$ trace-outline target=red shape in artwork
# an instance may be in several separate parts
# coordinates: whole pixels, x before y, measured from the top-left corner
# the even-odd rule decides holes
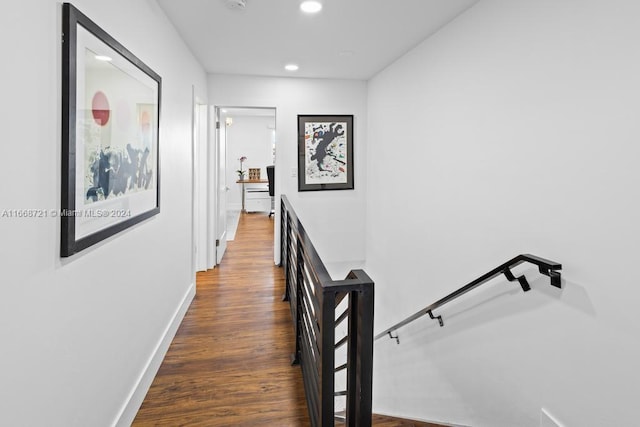
[[[140,122],[141,126],[144,131],[148,131],[150,127],[151,122],[151,118],[149,112],[147,111],[143,111],[141,115]]]
[[[94,119],[97,124],[101,126],[105,126],[108,122],[110,117],[110,113],[109,102],[107,96],[101,91],[97,91],[94,95],[92,101],[92,114]]]

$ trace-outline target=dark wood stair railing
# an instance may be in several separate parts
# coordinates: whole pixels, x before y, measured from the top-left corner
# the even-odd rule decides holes
[[[351,427],[370,427],[372,422],[372,395],[374,284],[370,277],[362,270],[352,270],[344,280],[333,280],[286,196],[282,195],[281,202],[281,264],[284,268],[286,282],[284,300],[289,301],[296,338],[296,347],[292,363],[301,365],[310,420],[313,426],[333,427],[338,420]],[[346,373],[346,390],[336,390],[335,374]],[[346,362],[336,365],[336,351],[346,344]],[[344,395],[346,408],[336,415],[335,398]],[[343,326],[347,325],[347,334],[336,341],[336,329]],[[340,314],[337,309],[346,298],[347,308]]]
[[[521,254],[499,266],[432,304],[424,308],[375,336],[375,341],[386,336],[396,340],[399,345],[399,336],[392,333],[421,317],[428,315],[431,319],[438,320],[440,326],[445,326],[441,316],[432,314],[434,310],[486,283],[497,276],[503,275],[510,281],[518,281],[525,293],[531,289],[526,277],[523,275],[517,277],[513,275],[511,269],[525,262],[533,264],[537,266],[540,273],[550,277],[550,285],[561,289],[561,274],[558,270],[562,270],[562,264],[552,261],[530,254]]]

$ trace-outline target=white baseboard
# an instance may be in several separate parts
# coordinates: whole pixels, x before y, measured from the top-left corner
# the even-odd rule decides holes
[[[196,287],[193,282],[188,289],[161,337],[129,395],[123,405],[112,426],[123,427],[129,427],[135,418],[140,407],[159,369],[173,339],[189,307],[195,296],[196,291]]]

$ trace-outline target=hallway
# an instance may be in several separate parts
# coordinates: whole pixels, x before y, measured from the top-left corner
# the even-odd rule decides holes
[[[290,366],[290,357],[295,347],[289,304],[281,301],[284,290],[284,270],[273,264],[273,219],[263,214],[241,214],[236,232],[235,240],[228,242],[228,248],[221,265],[212,270],[198,273],[196,297],[179,328],[155,379],[134,421],[133,426],[252,426],[305,427],[310,426],[305,399],[300,366]],[[441,425],[374,415],[372,424],[379,427],[441,427]]]
[[[273,219],[263,214],[241,214],[234,242],[230,241],[221,266],[197,275],[197,294],[176,335],[134,422],[133,426],[233,426],[246,425],[309,426],[300,368],[290,366],[290,356],[294,350],[294,336],[288,304],[281,301],[284,288],[283,270],[273,264]]]

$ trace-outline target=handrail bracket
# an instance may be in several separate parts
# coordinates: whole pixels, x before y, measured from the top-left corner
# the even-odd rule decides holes
[[[559,288],[563,287],[561,285],[561,272],[559,271],[554,270],[551,268],[547,268],[544,266],[539,266],[539,272],[544,275],[550,277],[550,284],[555,287]]]
[[[444,325],[443,321],[441,316],[434,316],[431,310],[430,309],[427,313],[431,319],[436,320],[438,320],[440,327],[443,327]]]
[[[517,280],[520,284],[522,288],[525,292],[529,291],[531,288],[525,276],[523,275],[516,277],[514,276],[509,267],[508,267],[503,270],[503,274],[504,274],[508,281],[512,282]]]
[[[396,336],[393,336],[391,331],[389,331],[388,334],[391,339],[395,339],[398,345],[399,343],[400,345],[399,337],[396,331]]]

